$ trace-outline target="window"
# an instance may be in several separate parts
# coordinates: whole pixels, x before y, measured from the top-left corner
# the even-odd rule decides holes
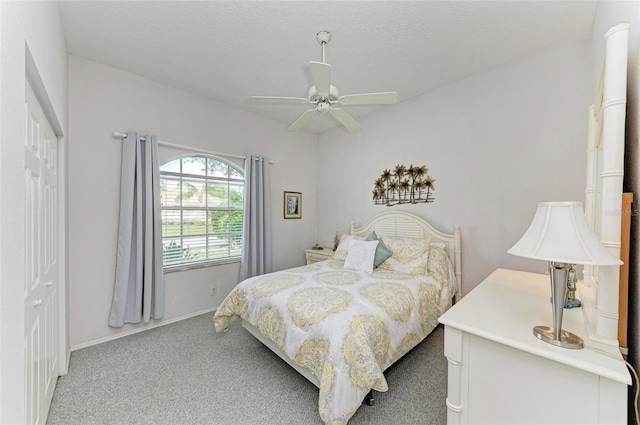
[[[187,156],[170,161],[160,166],[163,254],[163,263],[165,268],[182,268],[186,265],[203,265],[231,259],[239,259],[242,241],[244,177],[242,172],[233,165],[218,159],[204,156]]]

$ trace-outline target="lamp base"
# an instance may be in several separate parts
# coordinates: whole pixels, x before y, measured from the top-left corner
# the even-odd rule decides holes
[[[559,347],[573,349],[582,349],[584,346],[584,342],[582,338],[570,332],[563,330],[560,331],[560,340],[555,339],[553,327],[543,326],[535,326],[533,329],[534,336],[543,341]]]

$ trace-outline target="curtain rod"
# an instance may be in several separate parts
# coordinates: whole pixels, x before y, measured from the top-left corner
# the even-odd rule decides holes
[[[203,153],[219,156],[242,159],[246,159],[248,156],[224,153],[205,150],[184,145],[176,144],[162,141],[158,141],[157,143],[164,146],[177,148]],[[127,137],[127,134],[122,132],[114,131],[113,136],[117,138],[123,138]],[[274,164],[274,160],[270,160],[269,163]],[[142,140],[145,140],[145,137],[141,137]]]

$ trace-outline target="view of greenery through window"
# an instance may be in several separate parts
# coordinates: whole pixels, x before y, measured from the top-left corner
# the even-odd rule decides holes
[[[171,266],[204,262],[240,256],[242,238],[244,178],[242,172],[234,166],[220,160],[203,156],[190,156],[169,161],[160,167],[163,251],[164,266]]]

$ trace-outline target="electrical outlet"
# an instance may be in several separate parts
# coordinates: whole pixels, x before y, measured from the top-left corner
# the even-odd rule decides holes
[[[211,296],[215,296],[217,293],[217,289],[216,287],[212,287],[211,290]]]

